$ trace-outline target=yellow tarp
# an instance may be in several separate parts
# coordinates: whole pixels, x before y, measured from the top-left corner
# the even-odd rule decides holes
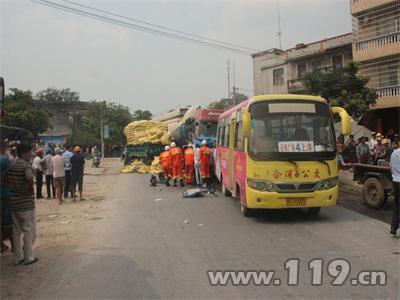
[[[135,121],[128,124],[124,129],[124,134],[127,139],[127,143],[131,145],[146,144],[144,143],[155,144],[160,144],[167,145],[170,141],[167,126],[164,122],[154,121],[140,120],[142,121]]]
[[[155,157],[151,165],[149,166],[145,165],[141,160],[136,160],[134,161],[130,164],[122,168],[121,173],[127,174],[128,173],[152,174],[158,174],[162,172],[161,165],[160,167],[159,157]]]

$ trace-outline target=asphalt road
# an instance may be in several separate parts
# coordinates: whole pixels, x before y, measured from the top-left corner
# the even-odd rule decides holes
[[[364,299],[383,298],[394,299],[399,297],[400,267],[400,240],[389,236],[387,224],[340,207],[324,208],[318,217],[311,217],[297,211],[284,211],[264,212],[253,218],[246,218],[241,215],[239,205],[232,199],[219,195],[193,199],[183,199],[181,188],[149,187],[149,176],[134,174],[113,174],[119,178],[116,184],[111,185],[102,203],[104,215],[87,230],[87,236],[78,249],[65,248],[73,255],[67,255],[65,260],[58,260],[36,284],[31,293],[32,297],[44,299],[65,298],[73,299],[84,298],[206,298],[252,298],[275,299],[322,298],[339,299],[352,298]],[[276,270],[276,276],[282,279],[282,286],[232,286],[210,286],[207,270]],[[330,286],[332,278],[326,274],[326,264],[334,258],[345,258],[351,265],[350,279],[360,270],[385,270],[388,283],[384,286],[351,286],[348,280],[343,286]],[[299,286],[289,286],[285,283],[287,274],[284,268],[284,262],[291,258],[300,258]],[[322,286],[311,286],[311,273],[306,266],[312,258],[322,258],[325,262]]]

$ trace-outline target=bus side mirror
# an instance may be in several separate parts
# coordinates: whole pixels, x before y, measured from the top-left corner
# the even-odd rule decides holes
[[[346,110],[340,107],[332,107],[332,113],[335,114],[339,114],[340,118],[341,118],[342,128],[342,132],[345,137],[351,133],[351,127],[350,118]]]
[[[247,107],[243,107],[245,108],[242,108],[242,123],[243,135],[246,139],[247,138],[250,136],[251,122],[251,117]]]

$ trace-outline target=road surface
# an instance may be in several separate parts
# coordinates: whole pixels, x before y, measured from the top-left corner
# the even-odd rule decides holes
[[[363,299],[383,298],[394,299],[399,297],[400,267],[400,240],[389,236],[387,224],[340,207],[324,208],[318,217],[311,217],[296,211],[263,213],[254,218],[246,218],[241,215],[238,204],[232,199],[219,195],[193,199],[183,199],[180,188],[159,186],[149,187],[149,176],[136,174],[120,174],[112,172],[104,174],[101,180],[108,185],[101,206],[101,217],[84,227],[85,237],[78,247],[65,246],[63,255],[51,258],[50,266],[39,274],[40,263],[22,269],[26,274],[19,286],[29,290],[28,297],[44,299],[65,298],[71,299],[94,298],[178,298],[225,299],[248,298],[279,299],[317,298],[342,299],[346,298]],[[351,265],[350,279],[360,270],[384,270],[387,275],[387,284],[383,286],[351,286],[348,279],[343,286],[330,286],[331,279],[324,270],[322,286],[311,286],[311,274],[306,265],[314,258],[322,258],[327,263],[334,258],[345,258]],[[283,283],[279,286],[234,286],[230,284],[223,286],[211,286],[207,274],[207,270],[274,270]],[[287,286],[286,281],[287,272],[284,268],[284,262],[291,258],[300,258],[299,286]],[[51,253],[51,247],[45,251],[37,251],[41,260],[46,260],[46,253]]]

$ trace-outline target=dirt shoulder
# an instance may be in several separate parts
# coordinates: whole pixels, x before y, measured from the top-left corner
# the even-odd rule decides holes
[[[121,162],[117,159],[105,159],[99,168],[92,168],[89,161],[86,162],[88,166],[85,171],[84,182],[84,197],[85,201],[74,203],[71,198],[67,198],[64,204],[59,205],[57,199],[43,199],[36,201],[37,231],[37,239],[35,243],[35,254],[39,259],[39,263],[29,266],[14,266],[11,251],[1,254],[1,298],[29,298],[29,293],[30,287],[41,280],[54,264],[66,259],[67,253],[74,253],[65,249],[78,249],[85,239],[87,230],[94,225],[96,221],[104,218],[105,212],[101,205],[111,185],[118,180],[118,176],[121,166]]]

